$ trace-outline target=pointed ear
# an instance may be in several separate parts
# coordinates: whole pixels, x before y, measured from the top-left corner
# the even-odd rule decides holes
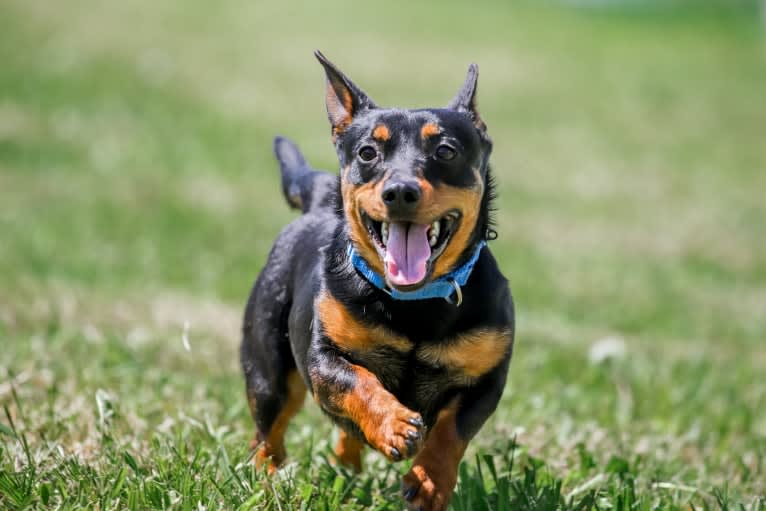
[[[318,50],[314,54],[324,68],[327,77],[326,106],[329,120],[332,126],[334,135],[340,134],[352,121],[357,114],[364,110],[377,108],[373,101]]]
[[[482,132],[486,131],[486,126],[480,117],[476,105],[476,96],[478,73],[478,65],[474,63],[469,66],[464,84],[456,95],[448,105],[447,108],[466,113],[470,115],[476,127]]]

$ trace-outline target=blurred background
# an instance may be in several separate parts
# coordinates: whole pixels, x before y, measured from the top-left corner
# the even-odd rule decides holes
[[[212,453],[223,446],[235,460],[245,460],[251,431],[237,359],[239,321],[248,292],[279,229],[296,216],[283,202],[270,143],[277,133],[296,140],[314,166],[337,171],[323,100],[324,74],[311,53],[319,48],[379,104],[412,108],[444,105],[459,88],[469,62],[480,64],[478,105],[495,144],[491,161],[498,185],[497,240],[490,245],[512,286],[519,314],[516,351],[503,403],[475,443],[489,450],[515,436],[520,456],[542,462],[568,493],[585,484],[618,490],[631,473],[640,499],[666,506],[719,502],[717,495],[751,504],[766,493],[766,19],[765,5],[754,0],[702,1],[577,0],[538,2],[316,2],[82,1],[4,0],[0,5],[0,402],[4,407],[0,467],[10,475],[39,462],[30,494],[34,502],[45,483],[64,502],[54,483],[66,459],[105,478],[124,463],[123,451],[148,468],[171,455],[160,446],[195,442]],[[312,403],[299,416],[288,446],[322,453],[331,429]],[[22,431],[32,449],[33,464],[18,441]],[[0,504],[13,502],[2,483]],[[247,491],[234,488],[227,495],[244,499]]]

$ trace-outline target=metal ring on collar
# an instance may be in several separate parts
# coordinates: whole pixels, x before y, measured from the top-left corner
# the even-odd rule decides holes
[[[460,285],[454,279],[450,278],[449,281],[453,286],[455,290],[456,297],[456,301],[452,299],[451,295],[445,298],[447,302],[454,305],[458,308],[462,303],[463,299],[462,292]]]

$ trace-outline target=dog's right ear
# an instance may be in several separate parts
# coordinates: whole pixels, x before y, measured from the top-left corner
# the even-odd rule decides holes
[[[334,136],[339,135],[352,121],[354,117],[364,110],[377,108],[373,101],[318,50],[314,54],[324,68],[327,76],[326,105],[329,120],[332,126]]]

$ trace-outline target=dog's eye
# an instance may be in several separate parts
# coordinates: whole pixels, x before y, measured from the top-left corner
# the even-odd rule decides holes
[[[437,158],[446,161],[451,160],[455,157],[457,153],[456,153],[455,149],[447,145],[440,145],[436,150],[435,154]]]
[[[370,162],[374,160],[377,156],[377,150],[371,146],[364,146],[358,150],[358,154],[359,158],[364,162]]]

